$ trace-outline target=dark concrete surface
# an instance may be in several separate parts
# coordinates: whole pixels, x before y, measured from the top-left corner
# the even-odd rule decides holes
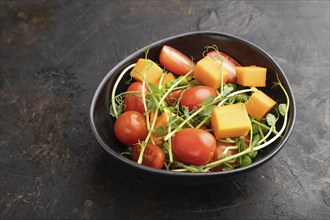
[[[1,34],[0,123],[1,127],[0,150],[1,181],[0,186],[0,216],[2,220],[9,219],[330,219],[329,117],[329,1],[150,1],[146,0],[130,1],[25,1],[1,1]],[[114,65],[137,49],[157,40],[177,34],[198,30],[209,30],[225,32],[244,38],[260,46],[274,57],[286,73],[294,92],[297,105],[297,119],[294,130],[286,146],[270,162],[250,173],[216,185],[199,187],[179,187],[147,182],[142,179],[131,178],[112,162],[93,136],[88,121],[89,106],[93,93],[104,76]]]

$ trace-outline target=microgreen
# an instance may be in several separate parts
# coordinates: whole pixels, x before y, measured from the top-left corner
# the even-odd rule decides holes
[[[232,86],[230,86],[226,84],[225,83],[222,94],[223,97],[227,96],[230,92],[234,91],[235,88]]]
[[[132,64],[128,66],[121,72],[121,73],[118,77],[114,85],[111,95],[112,110],[113,110],[112,112],[116,119],[120,115],[117,111],[117,109],[115,97],[116,91],[119,84],[121,80],[126,73],[127,72],[137,64]]]
[[[203,106],[207,106],[213,103],[215,99],[215,97],[213,96],[209,96],[209,97],[202,101],[203,102],[199,105]]]
[[[287,112],[287,105],[282,103],[283,104],[280,104],[278,108],[281,115],[284,116],[285,116],[285,115]]]
[[[276,122],[276,117],[272,114],[268,113],[270,114],[267,114],[266,118],[268,125],[273,126],[275,126]]]

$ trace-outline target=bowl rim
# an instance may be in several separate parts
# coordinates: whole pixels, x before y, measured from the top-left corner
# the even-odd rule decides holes
[[[103,141],[96,128],[94,118],[96,104],[100,93],[107,85],[110,77],[124,65],[127,61],[136,56],[145,50],[145,46],[135,51],[115,65],[103,78],[94,93],[91,103],[89,115],[89,120],[92,131],[99,144],[112,156],[118,160],[135,168],[153,174],[168,176],[188,177],[191,176],[195,177],[198,176],[225,176],[242,173],[257,167],[268,161],[278,153],[283,147],[291,135],[295,123],[296,113],[295,98],[289,82],[284,72],[274,59],[262,48],[249,41],[237,36],[222,32],[214,31],[195,31],[184,33],[161,39],[148,45],[151,48],[169,41],[179,38],[200,35],[205,35],[209,36],[212,35],[219,36],[239,41],[239,42],[247,45],[259,51],[264,56],[281,72],[282,78],[286,81],[289,97],[292,102],[290,107],[292,115],[288,118],[288,122],[286,130],[286,134],[282,139],[278,146],[269,154],[265,157],[259,160],[254,162],[250,165],[245,167],[241,167],[223,172],[177,172],[161,169],[152,168],[135,162],[119,154],[113,150]],[[291,120],[291,126],[288,125]]]

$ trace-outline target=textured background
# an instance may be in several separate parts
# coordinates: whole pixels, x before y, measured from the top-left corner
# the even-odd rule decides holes
[[[329,219],[330,206],[329,101],[329,1],[145,1],[24,1],[1,1],[1,33],[0,37],[1,59],[0,98],[0,164],[1,168],[0,199],[0,219],[239,219]],[[154,41],[177,34],[197,30],[209,30],[225,32],[244,38],[260,46],[276,59],[288,77],[295,95],[297,107],[297,118],[294,130],[287,144],[270,162],[250,173],[213,186],[195,187],[179,187],[146,182],[132,177],[117,168],[98,144],[89,128],[88,115],[90,101],[98,84],[109,70],[121,60],[136,50]]]

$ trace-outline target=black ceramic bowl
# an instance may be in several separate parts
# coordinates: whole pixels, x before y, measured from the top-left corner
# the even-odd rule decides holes
[[[267,68],[267,88],[271,86],[272,82],[277,82],[276,73],[289,95],[291,104],[289,112],[288,123],[283,135],[269,146],[259,151],[256,160],[249,166],[235,169],[230,171],[222,172],[198,173],[185,173],[155,169],[140,165],[124,157],[119,153],[126,149],[116,138],[114,134],[114,124],[115,120],[109,116],[110,93],[117,78],[124,68],[131,64],[135,63],[138,59],[145,56],[145,48],[140,49],[126,58],[114,67],[104,78],[101,82],[96,91],[91,104],[90,113],[90,123],[95,136],[102,147],[108,152],[109,156],[120,164],[130,169],[135,173],[140,176],[169,183],[177,183],[192,184],[209,183],[221,181],[228,177],[232,177],[253,169],[270,160],[284,145],[288,139],[293,127],[295,119],[295,103],[291,88],[285,74],[273,58],[263,50],[257,46],[243,39],[223,33],[215,32],[192,32],[171,37],[158,41],[150,45],[149,58],[159,63],[158,58],[161,49],[164,44],[169,45],[177,49],[195,60],[201,59],[205,46],[217,45],[219,49],[232,57],[242,65],[255,65]],[[280,103],[285,103],[286,99],[281,89],[274,91],[266,88],[266,93],[276,100]],[[117,93],[125,91],[128,87],[124,82],[130,79],[129,72],[123,78],[117,89]],[[279,129],[284,121],[279,121],[277,125]]]

